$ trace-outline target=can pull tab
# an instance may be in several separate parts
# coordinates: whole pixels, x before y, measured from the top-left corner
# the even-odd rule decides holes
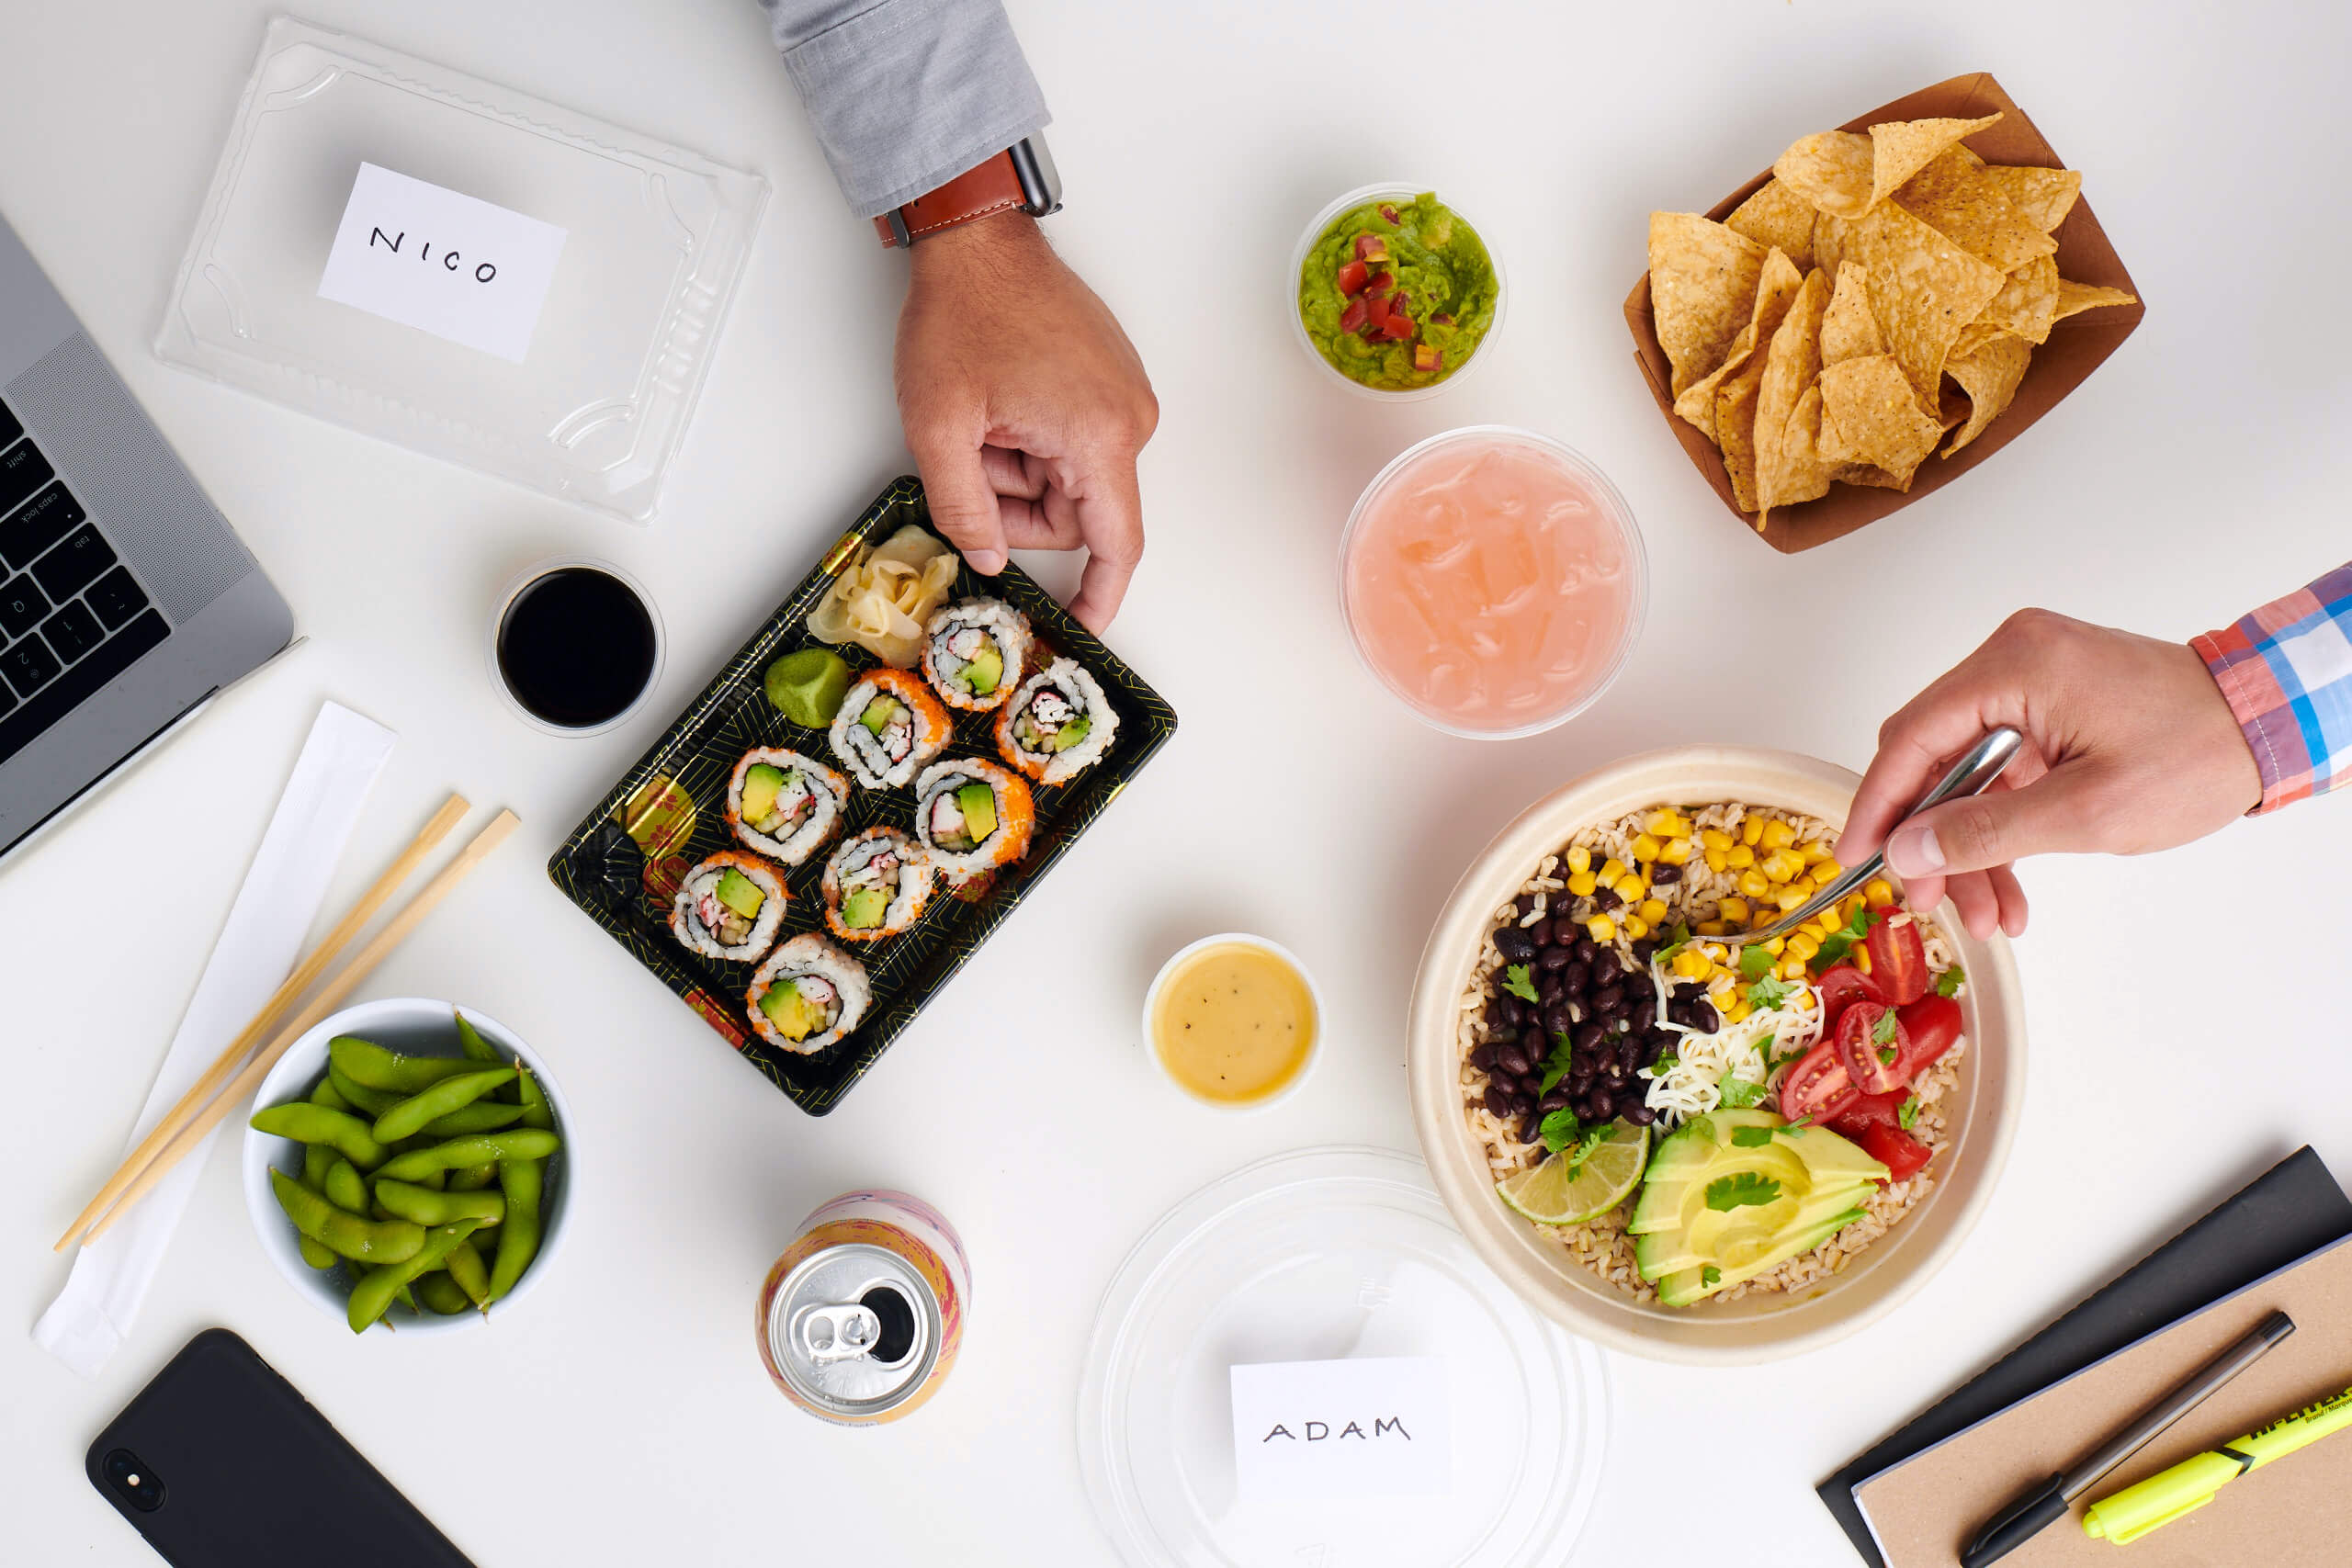
[[[861,1303],[814,1304],[800,1311],[794,1329],[803,1349],[813,1362],[826,1363],[868,1356],[879,1339],[880,1325],[876,1312]]]

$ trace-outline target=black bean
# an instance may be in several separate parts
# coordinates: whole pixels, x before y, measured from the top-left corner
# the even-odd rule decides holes
[[[1627,976],[1623,982],[1628,996],[1638,1001],[1646,1001],[1654,999],[1657,987],[1647,974],[1638,971]]]
[[[1536,961],[1538,969],[1548,972],[1563,972],[1573,961],[1574,955],[1567,948],[1553,947],[1544,950]]]
[[[1604,1015],[1613,1014],[1626,997],[1624,987],[1619,981],[1613,979],[1594,987],[1589,994],[1593,1010]]]
[[[1499,1118],[1509,1115],[1513,1091],[1498,1079],[1489,1083],[1485,1097],[1485,1103],[1489,1112]]]
[[[1542,1074],[1540,1066],[1532,1068],[1519,1079],[1519,1089],[1532,1100],[1541,1094],[1542,1087]]]
[[[1569,1030],[1573,1023],[1570,1009],[1566,1001],[1555,1003],[1545,1009],[1541,1021],[1546,1034],[1556,1035]]]
[[[1597,1075],[1597,1066],[1588,1061],[1575,1066],[1566,1079],[1566,1085],[1572,1098],[1582,1095],[1589,1091]]]
[[[1498,1044],[1518,1038],[1520,1032],[1516,1025],[1497,1023],[1490,1020],[1487,1028],[1487,1042]]]
[[[1515,996],[1504,998],[1504,1010],[1509,1021],[1513,1027],[1523,1028],[1532,1021],[1532,1005]]]
[[[1538,1102],[1538,1111],[1546,1113],[1566,1107],[1571,1096],[1571,1090],[1564,1086],[1557,1085],[1542,1095]]]
[[[1595,1050],[1606,1036],[1607,1029],[1598,1019],[1589,1018],[1577,1025],[1572,1039],[1573,1047],[1578,1054]]]
[[[1520,1089],[1512,1094],[1510,1100],[1510,1114],[1522,1117],[1532,1111],[1535,1102],[1535,1095]]]
[[[1645,1103],[1636,1102],[1629,1106],[1620,1113],[1626,1122],[1636,1126],[1649,1126],[1655,1122],[1656,1114]]]
[[[1626,898],[1612,886],[1600,889],[1598,897],[1604,909],[1614,910],[1624,906],[1626,902]]]
[[[1600,1077],[1612,1091],[1623,1089],[1631,1077],[1630,1072],[1620,1064],[1612,1062],[1604,1067]]]
[[[1563,977],[1571,992],[1581,993],[1589,987],[1593,974],[1592,967],[1588,958],[1578,955],[1562,969]]]
[[[1572,1104],[1579,1120],[1589,1122],[1603,1119],[1609,1114],[1613,1101],[1604,1091],[1597,1089],[1588,1091]]]
[[[1537,950],[1537,943],[1533,936],[1514,922],[1498,930],[1495,937],[1495,945],[1499,954],[1508,962],[1523,963],[1532,958]]]
[[[1506,1075],[1515,1077],[1525,1073],[1530,1066],[1527,1055],[1522,1046],[1514,1042],[1498,1049],[1496,1054],[1496,1063]]]
[[[1636,1034],[1629,1034],[1619,1043],[1616,1063],[1629,1077],[1641,1066],[1645,1065],[1645,1037]]]
[[[1470,1054],[1469,1060],[1472,1066],[1478,1072],[1491,1074],[1496,1064],[1498,1043],[1491,1040],[1476,1047]]]
[[[1690,1027],[1705,1033],[1713,1033],[1721,1028],[1721,1015],[1712,1002],[1704,1000],[1694,1001]]]
[[[1667,1032],[1656,1031],[1645,1037],[1644,1048],[1639,1065],[1643,1066],[1653,1066],[1669,1049],[1674,1036]]]
[[[1683,867],[1661,861],[1653,865],[1650,878],[1654,886],[1671,886],[1679,882],[1683,873]]]
[[[1524,929],[1541,949],[1547,949],[1556,944],[1556,939],[1553,923],[1550,919],[1539,919],[1531,926]]]
[[[1632,953],[1636,964],[1645,971],[1651,962],[1658,945],[1653,939],[1644,939],[1632,944]]]

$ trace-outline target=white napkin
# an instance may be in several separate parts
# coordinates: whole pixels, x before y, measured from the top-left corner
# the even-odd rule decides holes
[[[292,970],[364,802],[396,739],[394,732],[330,701],[318,716],[125,1149],[133,1148],[261,1008]],[[95,1378],[127,1336],[153,1282],[219,1129],[185,1158],[127,1215],[96,1242],[79,1250],[66,1286],[33,1328],[35,1341],[85,1378]]]

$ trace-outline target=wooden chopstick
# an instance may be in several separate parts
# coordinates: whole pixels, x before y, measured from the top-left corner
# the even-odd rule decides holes
[[[154,1156],[209,1099],[280,1017],[317,979],[464,816],[470,806],[462,796],[453,794],[404,851],[311,953],[305,957],[252,1020],[129,1156],[54,1245],[53,1250],[62,1252],[134,1179]]]
[[[85,1247],[95,1241],[144,1196],[232,1111],[242,1104],[290,1046],[334,1009],[399,944],[465,876],[519,825],[512,811],[503,810],[349,961],[267,1045],[137,1174],[109,1210],[91,1225],[81,1240]]]

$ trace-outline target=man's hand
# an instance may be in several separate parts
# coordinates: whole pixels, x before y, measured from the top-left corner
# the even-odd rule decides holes
[[[2256,807],[2262,795],[2261,777],[2234,716],[2199,655],[2188,647],[2093,626],[2046,611],[2027,610],[2011,616],[1981,648],[1886,722],[1836,852],[1840,863],[1855,863],[1885,843],[1888,863],[1917,908],[1931,908],[1949,891],[1968,930],[1984,939],[1997,926],[2014,936],[2025,929],[2028,906],[2009,863],[2029,855],[2055,852],[2150,852],[2203,837]],[[1947,802],[1892,832],[1902,813],[1981,734],[2004,723],[2019,728],[2027,741],[1994,788],[1976,797]]]
[[[1001,570],[1009,548],[1088,549],[1089,558],[1070,609],[1098,634],[1112,623],[1145,546],[1135,461],[1158,423],[1158,406],[1139,357],[1107,307],[1057,258],[1027,215],[1009,212],[920,239],[911,249],[911,281],[899,325],[894,377],[905,434],[925,484],[933,521],[983,576]]]

